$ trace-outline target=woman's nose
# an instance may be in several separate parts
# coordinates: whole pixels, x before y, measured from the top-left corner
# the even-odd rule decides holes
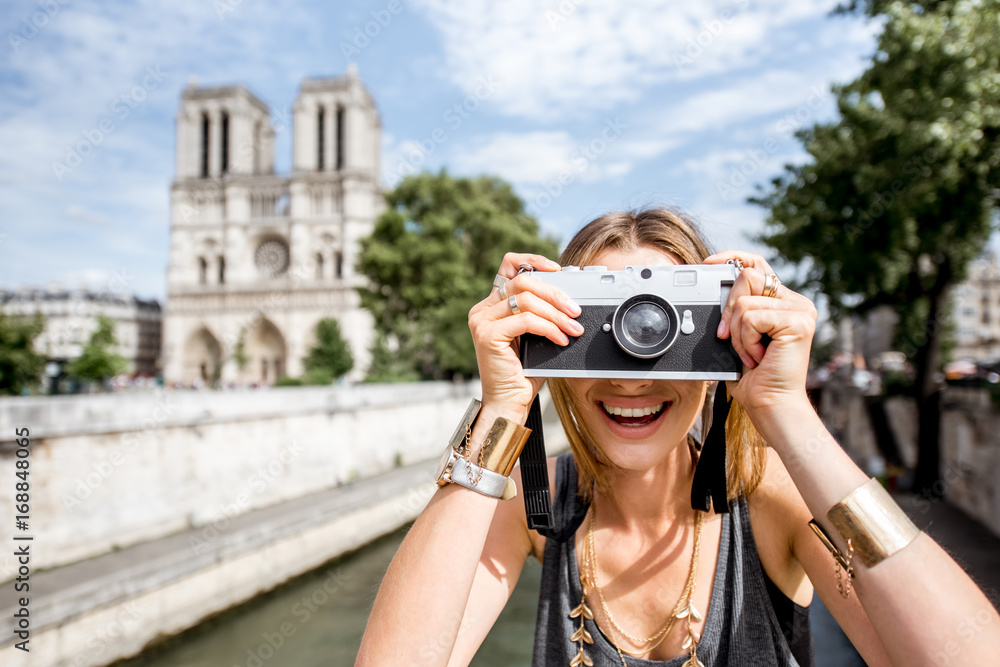
[[[610,383],[621,391],[628,393],[638,393],[649,387],[654,382],[650,379],[611,379]]]

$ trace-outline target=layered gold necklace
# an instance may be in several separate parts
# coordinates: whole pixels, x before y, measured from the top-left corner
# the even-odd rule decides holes
[[[603,612],[615,631],[636,646],[644,647],[634,651],[622,649],[609,633],[608,638],[616,649],[624,667],[628,667],[624,655],[639,657],[652,651],[667,637],[677,621],[687,619],[687,635],[682,644],[682,648],[691,650],[691,655],[683,667],[704,667],[697,655],[697,646],[701,636],[693,630],[693,623],[702,621],[702,616],[693,603],[692,596],[696,582],[704,516],[703,512],[695,510],[695,537],[691,564],[687,583],[664,626],[655,634],[646,638],[639,638],[626,631],[614,618],[601,589],[597,574],[599,568],[595,543],[596,512],[592,504],[589,511],[589,522],[580,577],[583,592],[580,604],[570,613],[570,618],[580,618],[580,627],[571,637],[571,642],[579,642],[579,650],[571,662],[571,667],[592,667],[594,661],[585,653],[584,644],[593,644],[593,638],[584,625],[584,618],[594,619],[594,615],[585,602],[590,589],[597,593]]]

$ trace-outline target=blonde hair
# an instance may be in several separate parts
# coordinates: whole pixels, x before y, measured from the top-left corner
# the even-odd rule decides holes
[[[599,255],[608,250],[628,252],[645,246],[671,254],[682,264],[701,264],[711,253],[696,223],[680,212],[668,209],[651,209],[639,211],[606,214],[590,222],[574,236],[560,257],[560,264],[582,266],[592,264]],[[616,469],[578,415],[579,406],[565,379],[549,378],[549,390],[569,441],[578,473],[578,493],[586,502],[591,499],[594,486],[603,493],[611,493],[611,476]],[[746,410],[734,399],[725,425],[727,456],[727,485],[729,500],[751,495],[763,478],[767,458],[764,440],[753,427]]]

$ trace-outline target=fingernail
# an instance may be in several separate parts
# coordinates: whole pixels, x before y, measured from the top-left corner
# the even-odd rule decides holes
[[[724,333],[724,321],[720,320],[719,327],[718,325],[717,332],[717,337],[722,337]]]
[[[574,332],[578,334],[582,334],[584,332],[584,328],[579,322],[575,320],[571,320],[569,329]]]
[[[576,302],[571,300],[567,300],[566,303],[569,313],[573,316],[577,316],[581,314],[582,310]]]

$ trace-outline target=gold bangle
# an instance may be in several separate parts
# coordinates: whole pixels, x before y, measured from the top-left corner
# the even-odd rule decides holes
[[[484,442],[479,454],[479,466],[486,469],[508,477],[515,463],[532,431],[528,428],[503,417],[498,417],[494,422]]]
[[[842,538],[852,546],[855,555],[867,567],[872,567],[910,544],[921,531],[910,520],[877,479],[871,479],[828,510],[827,518],[840,534]]]

